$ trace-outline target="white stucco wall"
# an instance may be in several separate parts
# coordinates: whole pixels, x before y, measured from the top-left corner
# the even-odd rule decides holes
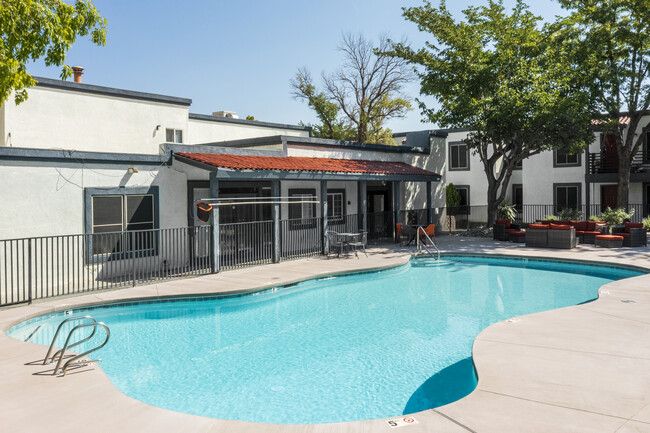
[[[13,147],[53,149],[69,149],[81,151],[91,151],[154,154],[159,154],[159,144],[165,142],[165,128],[171,128],[187,130],[188,107],[162,103],[41,87],[30,88],[28,100],[17,106],[11,97],[5,104],[5,128],[2,143],[6,142],[8,134],[11,134],[11,142]]]
[[[293,129],[288,129],[249,125],[194,119],[188,119],[188,136],[187,143],[192,144],[208,143],[259,137],[279,135],[283,135],[305,137],[309,137],[309,131]]]
[[[131,164],[122,166],[107,166],[53,163],[16,163],[0,164],[0,178],[4,179],[0,212],[0,239],[39,236],[78,234],[85,233],[84,188],[140,187],[154,185],[159,186],[159,228],[182,227],[187,225],[187,187],[185,175],[166,166],[162,167],[140,166]],[[127,167],[136,167],[139,173],[128,174]]]

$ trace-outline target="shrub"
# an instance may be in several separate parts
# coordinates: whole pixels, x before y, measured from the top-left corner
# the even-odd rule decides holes
[[[646,230],[650,230],[650,215],[642,220],[643,226]]]
[[[562,209],[558,214],[559,219],[564,221],[573,220],[580,220],[582,217],[582,213],[580,210],[576,209],[569,208],[567,209]]]
[[[554,215],[547,215],[542,218],[543,221],[556,221],[558,218]]]
[[[453,183],[449,183],[446,187],[446,207],[455,207],[460,205],[461,201],[461,197],[459,191],[455,187]]]
[[[600,216],[593,215],[588,218],[588,221],[602,221]]]
[[[608,207],[601,215],[601,220],[606,222],[608,226],[619,225],[632,217],[634,213],[634,209],[631,210],[631,212],[628,212],[623,208],[612,209]]]
[[[516,205],[508,205],[505,199],[499,206],[497,214],[497,219],[506,219],[504,220],[515,221],[517,212],[515,206]]]

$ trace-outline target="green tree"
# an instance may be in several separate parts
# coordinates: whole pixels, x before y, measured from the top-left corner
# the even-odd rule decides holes
[[[618,160],[618,184],[617,207],[628,208],[630,175],[634,156],[641,146],[650,124],[641,125],[641,120],[650,106],[650,2],[644,0],[559,0],[560,4],[572,14],[557,24],[558,34],[571,49],[575,62],[575,69],[583,72],[582,78],[590,90],[599,111],[605,113],[602,125],[605,132],[616,136]],[[621,126],[618,119],[623,115],[630,116],[627,129]]]
[[[71,68],[64,64],[67,52],[78,36],[90,35],[93,42],[98,45],[104,45],[106,38],[106,21],[99,13],[90,0],[77,0],[71,5],[59,0],[0,0],[0,106],[14,90],[17,104],[27,99],[27,88],[37,84],[26,68],[26,63],[42,58],[47,66],[62,66],[61,79],[69,77],[72,72]]]
[[[480,157],[487,180],[488,225],[493,224],[500,203],[504,200],[513,170],[520,161],[547,150],[557,148],[576,152],[593,139],[590,123],[589,97],[584,90],[576,84],[562,45],[558,43],[550,32],[540,28],[541,18],[533,15],[522,1],[518,1],[509,15],[500,2],[489,0],[485,6],[472,6],[463,11],[464,20],[457,22],[447,9],[444,0],[437,9],[427,2],[422,6],[403,9],[403,15],[434,38],[423,48],[416,50],[402,43],[393,43],[390,54],[405,59],[416,66],[421,83],[421,94],[435,97],[440,105],[430,109],[423,101],[418,101],[423,114],[429,121],[451,127],[466,127],[472,129],[465,141],[472,152]]]
[[[407,111],[411,109],[411,102],[401,93],[403,87],[412,77],[405,60],[383,54],[389,47],[387,38],[381,36],[377,50],[361,35],[346,34],[343,38],[340,48],[344,55],[344,64],[340,69],[332,74],[323,74],[322,78],[324,90],[320,91],[315,86],[308,70],[300,68],[291,83],[294,97],[306,100],[320,120],[321,125],[311,125],[313,135],[317,137],[395,144],[390,130],[384,127],[385,122],[392,118],[403,117]]]

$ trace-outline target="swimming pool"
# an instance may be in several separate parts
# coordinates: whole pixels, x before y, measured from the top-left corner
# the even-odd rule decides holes
[[[632,270],[528,260],[454,257],[438,262],[420,259],[390,270],[312,280],[287,287],[236,297],[114,305],[76,311],[107,323],[111,330],[111,342],[98,355],[105,361],[100,365],[121,392],[150,404],[183,412],[217,418],[279,423],[314,423],[358,420],[396,416],[446,404],[470,393],[477,383],[471,360],[472,341],[482,329],[505,318],[581,303],[597,297],[597,288],[608,282],[641,274]],[[24,321],[10,330],[8,335],[24,340],[40,325],[29,341],[48,345],[56,326],[65,317],[63,312]]]

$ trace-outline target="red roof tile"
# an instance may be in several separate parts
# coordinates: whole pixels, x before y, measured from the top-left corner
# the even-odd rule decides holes
[[[241,170],[269,170],[342,173],[409,175],[438,176],[438,174],[400,162],[339,159],[327,158],[299,157],[279,157],[244,155],[195,153],[180,152],[176,155],[216,167]]]

